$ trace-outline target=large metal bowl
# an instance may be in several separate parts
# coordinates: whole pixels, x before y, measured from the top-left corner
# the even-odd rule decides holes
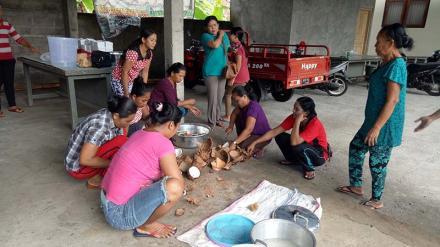
[[[192,148],[197,148],[198,144],[205,142],[209,137],[209,133],[211,132],[211,128],[207,125],[199,123],[185,123],[180,125],[175,136],[173,138],[173,144],[181,148],[191,149]],[[193,135],[185,135],[189,133]]]
[[[307,229],[301,226],[296,223],[286,220],[282,219],[269,219],[258,222],[253,228],[251,232],[251,237],[254,242],[258,243],[262,243],[267,246],[277,246],[282,247],[286,246],[293,247],[316,247],[316,240],[314,234]]]

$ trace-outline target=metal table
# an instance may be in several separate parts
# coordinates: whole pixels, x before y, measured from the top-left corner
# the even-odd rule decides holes
[[[59,77],[64,78],[67,83],[67,88],[70,105],[72,129],[74,128],[78,121],[78,117],[77,100],[75,90],[75,82],[79,80],[89,79],[104,78],[106,79],[107,91],[107,95],[110,95],[111,91],[110,82],[112,69],[111,67],[103,68],[64,68],[55,66],[38,58],[28,56],[24,56],[17,59],[23,63],[24,77],[26,85],[27,97],[28,105],[32,107],[34,99],[43,99],[52,97],[57,94],[33,94],[32,89],[31,77],[29,70],[31,67],[39,70],[53,74]]]

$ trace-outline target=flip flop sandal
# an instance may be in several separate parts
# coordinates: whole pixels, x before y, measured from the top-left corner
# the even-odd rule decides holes
[[[349,186],[341,186],[337,188],[336,191],[347,194],[352,194],[358,196],[363,196],[363,193],[359,193],[355,191]]]
[[[369,208],[374,210],[379,209],[384,207],[383,203],[378,204],[380,205],[375,204],[374,200],[369,200],[361,203],[362,206],[369,207]]]
[[[284,165],[287,165],[285,166],[289,165],[293,165],[294,163],[287,160],[283,160],[279,161],[279,164]]]
[[[19,107],[17,107],[13,109],[8,109],[9,112],[19,113],[23,113],[25,111]]]

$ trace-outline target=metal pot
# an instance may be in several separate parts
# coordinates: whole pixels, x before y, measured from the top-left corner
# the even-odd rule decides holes
[[[272,218],[279,219],[283,219],[291,221],[296,223],[306,228],[315,234],[319,228],[320,224],[320,220],[313,212],[306,208],[300,206],[294,205],[286,205],[278,208],[272,213]]]
[[[293,222],[287,220],[281,219],[268,219],[260,222],[256,224],[253,228],[251,232],[251,236],[252,240],[256,243],[260,243],[266,246],[271,247],[271,246],[278,247],[316,247],[316,241],[315,237],[313,233],[307,229]]]
[[[181,148],[197,148],[198,144],[205,142],[209,137],[209,133],[211,132],[211,128],[207,125],[199,123],[185,123],[181,124],[177,131],[177,134],[173,138],[173,144]]]

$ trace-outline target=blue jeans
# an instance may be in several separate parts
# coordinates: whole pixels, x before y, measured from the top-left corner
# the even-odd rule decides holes
[[[189,110],[183,107],[178,107],[178,108],[181,112],[182,113],[182,117],[184,117],[188,114]]]
[[[163,179],[141,190],[133,196],[123,205],[117,205],[107,199],[104,190],[101,191],[101,207],[105,216],[106,221],[114,228],[122,230],[127,230],[134,229],[144,224],[158,207],[167,203],[166,182],[168,177],[164,177]]]

